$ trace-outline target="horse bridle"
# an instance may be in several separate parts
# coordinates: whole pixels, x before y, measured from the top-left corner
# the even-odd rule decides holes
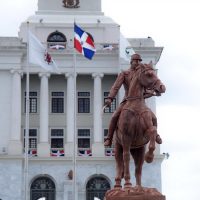
[[[154,90],[156,93],[157,94],[152,96],[158,96],[156,95],[160,93],[154,89],[156,89],[156,85],[161,82],[160,79],[155,80],[152,84],[151,87],[145,89]],[[141,74],[145,73],[145,72],[150,70],[155,71],[157,71],[151,67],[145,67],[142,71],[142,68],[139,76],[141,77]]]
[[[145,89],[154,90],[156,94],[152,93],[151,95],[153,96],[157,96],[161,94],[159,92],[155,90],[155,87],[158,83],[159,82],[161,81],[158,79],[156,81],[152,83],[152,87],[151,88],[147,88]],[[151,67],[146,67],[142,69],[140,67],[141,70],[139,76],[140,77],[142,76],[140,75],[146,72],[146,71],[151,70],[155,71],[156,70]],[[128,97],[124,99],[126,100],[131,100],[144,99],[144,96],[136,96],[134,97]]]

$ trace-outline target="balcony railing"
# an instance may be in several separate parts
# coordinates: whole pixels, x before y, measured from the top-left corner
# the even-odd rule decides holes
[[[28,151],[28,155],[31,157],[36,157],[37,155],[37,149],[35,148],[29,148]],[[24,152],[25,154],[25,150],[24,148]]]
[[[78,156],[80,156],[87,157],[92,156],[92,152],[91,149],[87,148],[88,149],[84,148],[79,148],[78,151]]]
[[[47,46],[48,51],[53,52],[73,52],[73,48],[74,48],[73,42],[69,43],[65,42],[48,42],[43,44]],[[110,54],[119,52],[119,44],[114,43],[116,44],[99,43],[95,43],[96,53],[105,53],[106,51],[106,54]]]
[[[65,155],[64,149],[62,148],[52,148],[51,151],[50,155],[53,157],[61,157]]]
[[[105,151],[105,156],[109,157],[114,156],[115,156],[115,153],[114,148],[107,148],[106,146]]]

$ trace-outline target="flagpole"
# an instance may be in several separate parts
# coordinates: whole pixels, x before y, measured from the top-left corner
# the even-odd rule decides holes
[[[94,42],[92,37],[88,33],[84,31],[79,27],[75,24],[75,17],[74,19],[74,49],[73,53],[74,71],[74,143],[73,162],[73,170],[74,174],[73,185],[73,200],[77,200],[78,194],[76,179],[77,171],[76,167],[77,147],[77,136],[76,117],[77,109],[76,88],[76,81],[77,71],[76,66],[77,68],[76,50],[78,50],[81,54],[80,48],[76,48],[81,45],[83,47],[85,42],[86,43],[91,47],[86,49],[90,50],[88,51],[90,52],[85,54],[85,52],[84,51],[84,56],[89,59],[93,59],[92,58],[96,50],[93,43]],[[85,35],[90,41],[90,42],[85,41]],[[84,39],[83,40],[82,35],[84,35]],[[83,51],[84,47],[82,50],[82,54],[83,52]],[[78,41],[77,39],[78,36]],[[75,45],[78,44],[77,46]]]
[[[28,157],[29,139],[29,86],[30,80],[29,73],[30,75],[29,66],[29,22],[27,22],[27,55],[26,72],[26,109],[25,126],[25,152],[24,157],[25,155],[24,162],[24,199],[27,200],[28,200],[28,163]]]
[[[77,200],[77,194],[76,177],[77,170],[76,167],[76,163],[77,149],[77,145],[76,147],[77,141],[77,137],[76,120],[76,101],[77,103],[76,98],[76,75],[77,77],[76,67],[77,63],[76,62],[76,50],[74,45],[73,51],[73,55],[74,71],[74,144],[73,161],[73,173],[74,171],[73,176],[73,199],[76,200]],[[74,20],[74,26],[75,24],[75,18]]]

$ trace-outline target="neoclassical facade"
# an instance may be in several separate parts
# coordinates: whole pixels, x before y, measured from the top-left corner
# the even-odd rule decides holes
[[[18,200],[24,199],[25,155],[24,157],[26,120],[26,68],[29,67],[30,75],[29,108],[29,122],[28,199],[35,200],[44,197],[50,200],[72,200],[73,182],[68,174],[73,168],[74,151],[76,154],[76,168],[77,196],[78,200],[93,200],[95,196],[102,199],[106,191],[113,186],[115,174],[114,148],[105,148],[103,143],[108,131],[108,127],[110,119],[117,106],[123,98],[123,88],[113,102],[111,108],[106,108],[102,114],[102,107],[110,89],[119,72],[129,67],[129,62],[120,57],[120,26],[110,18],[104,15],[101,9],[101,0],[81,0],[78,7],[64,7],[61,0],[49,0],[47,5],[45,0],[38,0],[38,11],[21,24],[18,37],[0,37],[0,90],[1,94],[0,105],[0,199],[5,200],[13,199]],[[28,29],[36,36],[48,50],[59,67],[60,74],[45,71],[39,66],[33,65],[27,62],[27,33]],[[73,44],[74,31],[73,33],[74,20],[81,27],[93,35],[97,51],[92,61],[88,60],[78,53],[74,53]],[[155,68],[162,52],[163,47],[156,47],[152,38],[142,38],[138,39],[130,38],[129,41],[132,48],[143,57],[143,62],[153,61]],[[143,185],[150,187],[155,187],[161,190],[161,164],[163,157],[160,153],[159,146],[157,146],[155,161],[150,165],[144,164]],[[156,110],[155,97],[147,100],[148,104],[155,113]],[[112,46],[111,50],[105,49],[107,45]],[[132,172],[135,166],[132,162]]]

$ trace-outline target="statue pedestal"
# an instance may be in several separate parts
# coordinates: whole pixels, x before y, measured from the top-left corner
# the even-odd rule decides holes
[[[163,195],[154,188],[145,188],[139,189],[136,187],[131,187],[127,189],[112,189],[106,192],[105,199],[106,200],[165,200],[165,196]]]

